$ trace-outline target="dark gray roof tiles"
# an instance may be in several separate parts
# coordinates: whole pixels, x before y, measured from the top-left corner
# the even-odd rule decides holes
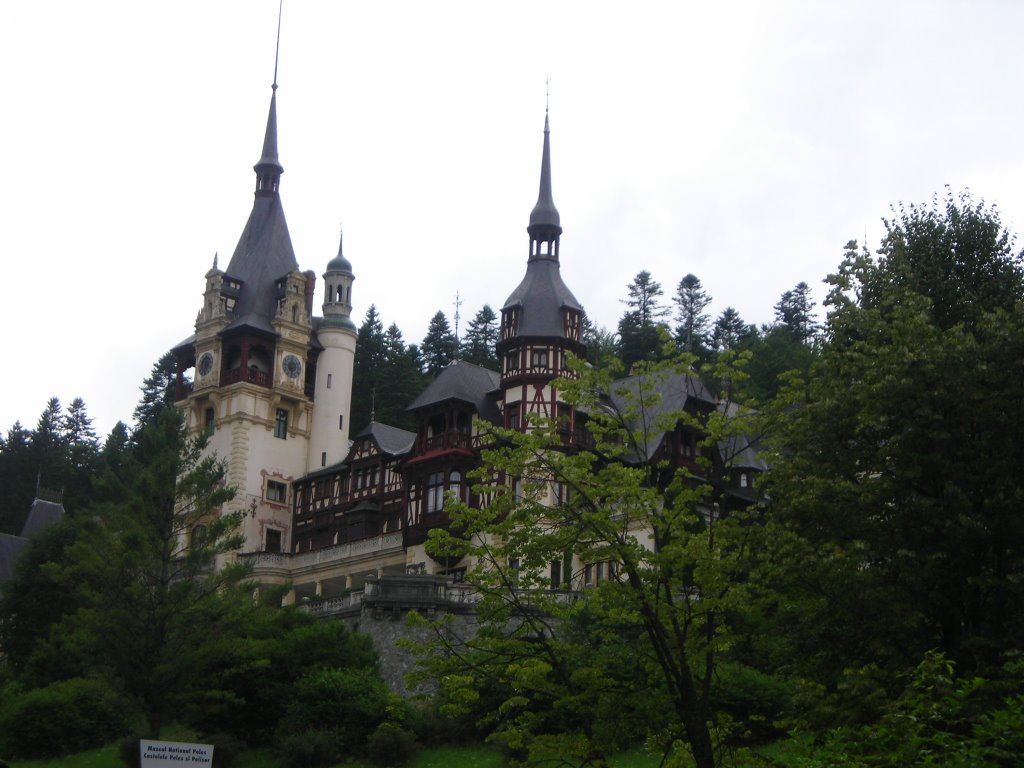
[[[526,274],[519,285],[504,303],[503,310],[520,307],[520,317],[516,337],[564,337],[563,309],[567,308],[582,312],[581,305],[563,281],[557,260],[539,259],[528,262]]]
[[[610,399],[615,408],[632,411],[637,408],[639,399],[647,400],[644,417],[648,424],[653,424],[664,415],[685,409],[692,400],[713,407],[717,407],[717,399],[698,377],[689,373],[677,372],[668,374],[657,373],[634,376],[615,382]],[[646,444],[637,446],[640,454],[634,458],[642,462],[654,456],[664,439],[665,431],[650,428],[646,436]],[[632,425],[641,436],[644,432],[639,424]]]
[[[374,439],[382,451],[393,456],[402,455],[410,451],[415,441],[416,434],[405,430],[373,421],[355,437],[355,441],[370,436]]]
[[[487,395],[500,385],[500,375],[496,372],[462,360],[456,360],[443,369],[439,374],[413,402],[407,410],[413,411],[451,400],[459,400],[473,405],[481,417],[496,423],[500,415],[496,403]]]
[[[31,506],[30,511],[22,530],[21,534],[24,539],[32,539],[42,530],[60,521],[64,516],[65,512],[62,504],[35,498]]]

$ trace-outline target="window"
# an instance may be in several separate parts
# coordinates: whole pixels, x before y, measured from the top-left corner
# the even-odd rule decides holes
[[[548,368],[549,357],[548,350],[544,349],[540,350],[536,349],[531,351],[531,368],[537,368],[544,369]]]
[[[277,553],[281,552],[282,540],[282,532],[277,529],[267,528],[265,534],[265,544],[264,551]]]
[[[208,435],[213,434],[215,427],[215,410],[212,406],[205,409],[205,430]]]
[[[506,354],[505,361],[506,373],[510,373],[519,370],[519,351],[513,351]]]
[[[274,435],[276,438],[287,439],[288,422],[288,414],[287,410],[278,408],[276,411],[276,415],[274,431]]]
[[[339,426],[339,430],[343,430],[343,423],[344,415],[340,413],[338,422]]]
[[[449,475],[448,489],[449,493],[460,499],[462,498],[461,489],[461,480],[462,482],[461,474],[457,471],[452,471]]]
[[[749,479],[747,473],[744,472],[739,474],[739,484],[741,488],[749,488]]]
[[[322,467],[326,466],[327,453],[322,451],[321,456],[321,465]]]
[[[443,505],[444,485],[444,474],[440,472],[430,474],[426,483],[426,500],[425,512],[432,513],[440,511]]]
[[[266,484],[266,492],[265,496],[268,501],[280,503],[285,503],[287,499],[287,487],[285,483],[272,480],[268,480]]]
[[[201,524],[194,527],[191,532],[190,543],[193,548],[203,546],[206,540],[207,534],[207,527]]]
[[[507,422],[506,427],[510,429],[518,429],[520,426],[520,407],[518,403],[516,403],[506,407]]]
[[[562,566],[561,560],[554,560],[551,562],[550,577],[551,581],[550,588],[554,590],[562,588],[561,564]]]
[[[326,384],[326,388],[331,388],[332,384],[332,374],[328,373],[327,375]]]

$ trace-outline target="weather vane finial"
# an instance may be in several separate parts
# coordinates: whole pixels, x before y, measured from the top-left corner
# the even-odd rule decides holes
[[[279,55],[280,35],[282,11],[283,7],[283,0],[279,0],[279,16],[277,30],[277,34],[275,52],[275,59],[274,74],[272,88],[275,92],[278,86],[277,81],[278,63]]]

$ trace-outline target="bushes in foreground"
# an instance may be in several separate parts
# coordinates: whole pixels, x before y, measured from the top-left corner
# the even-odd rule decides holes
[[[132,725],[128,704],[104,682],[96,679],[74,678],[12,696],[0,706],[0,752],[9,757],[28,758],[42,758],[69,754],[104,745],[130,732]]]

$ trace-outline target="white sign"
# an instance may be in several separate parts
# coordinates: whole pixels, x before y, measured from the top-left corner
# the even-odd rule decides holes
[[[186,766],[212,766],[213,745],[162,741],[140,740],[140,760],[142,768],[163,768],[173,766],[179,768]]]

